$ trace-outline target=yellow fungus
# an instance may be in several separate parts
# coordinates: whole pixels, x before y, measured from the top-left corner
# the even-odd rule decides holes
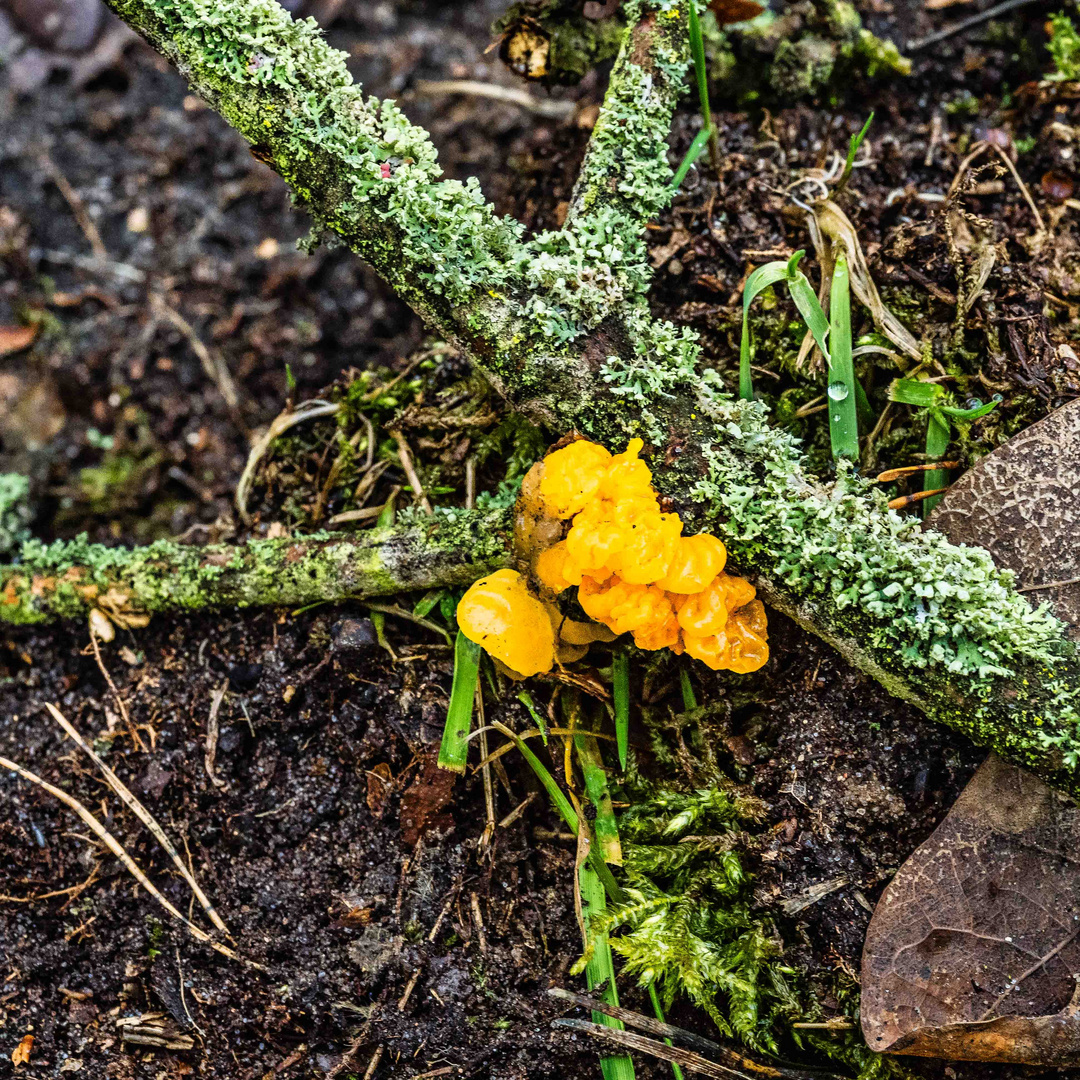
[[[684,537],[679,515],[662,511],[648,466],[640,459],[643,441],[632,438],[623,453],[613,455],[597,444],[580,439],[550,454],[526,473],[515,514],[515,549],[544,599],[543,605],[516,571],[502,571],[478,582],[462,601],[458,616],[464,633],[479,642],[516,676],[539,672],[580,658],[591,643],[629,632],[640,649],[684,652],[713,668],[744,672],[759,669],[768,659],[766,616],[750,582],[724,572],[728,552],[720,540],[707,533]],[[578,603],[592,622],[568,620],[550,600],[576,586]]]
[[[578,440],[546,456],[543,463],[544,468],[539,487],[540,496],[551,516],[569,520],[593,498],[606,474],[611,455],[603,446],[583,440]]]
[[[665,576],[656,583],[669,592],[684,594],[700,592],[724,569],[727,557],[726,548],[719,539],[709,534],[700,534],[689,537],[681,537]]]
[[[521,574],[505,568],[480,579],[469,588],[458,605],[457,616],[459,627],[466,637],[480,645],[493,657],[522,677],[550,670],[554,662],[554,632],[543,604],[529,592]]]

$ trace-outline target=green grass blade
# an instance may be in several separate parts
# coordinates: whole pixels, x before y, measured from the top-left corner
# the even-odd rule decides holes
[[[688,672],[685,668],[680,668],[680,687],[685,711],[689,712],[697,707],[697,701]]]
[[[688,15],[688,31],[693,61],[700,108],[707,140],[710,146],[710,153],[714,169],[719,170],[720,164],[720,156],[718,138],[713,122],[709,100],[707,72],[704,42],[697,10],[698,0],[690,0]]]
[[[926,441],[926,454],[929,461],[943,459],[947,451],[951,436],[949,421],[938,409],[933,408],[928,411],[928,423]],[[931,470],[925,473],[924,490],[935,490],[947,486],[949,481],[948,474],[945,470]],[[923,517],[927,516],[943,496],[938,495],[922,500]]]
[[[710,129],[704,127],[695,137],[676,171],[671,185],[673,193],[681,186],[690,169],[695,163],[709,140],[712,133]]]
[[[590,928],[592,916],[603,912],[606,908],[605,891],[596,873],[587,866],[582,866],[579,872],[579,881],[586,922],[586,931],[592,939],[591,957],[586,967],[586,977],[589,990],[601,989],[600,997],[604,1002],[617,1006],[619,1002],[611,949],[607,933],[598,933],[593,937]],[[601,1057],[600,1062],[604,1080],[634,1080],[635,1072],[630,1055],[620,1055]],[[592,1015],[593,1022],[620,1030],[624,1029],[623,1022],[594,1011]]]
[[[585,790],[597,813],[593,825],[596,841],[602,857],[606,862],[621,865],[623,860],[620,839],[608,784],[608,777],[596,739],[586,734],[579,734],[574,736],[574,742],[585,783]]]
[[[857,390],[852,355],[849,270],[846,256],[840,253],[835,263],[830,292],[830,338],[831,350],[827,390],[829,427],[833,458],[847,457],[856,461],[859,455]]]
[[[945,396],[945,392],[941,386],[937,384],[915,379],[895,379],[889,387],[889,398],[896,402],[922,408],[930,408],[939,404]]]
[[[831,362],[829,344],[829,323],[816,294],[805,275],[800,270],[792,270],[787,276],[787,283],[790,294],[800,315],[813,336],[816,343],[827,363]]]
[[[522,690],[517,695],[519,701],[524,705],[541,734],[542,741],[546,747],[548,741],[548,734],[546,721],[542,716],[536,707],[530,694],[526,691]]]
[[[439,767],[461,774],[465,772],[474,701],[477,687],[481,647],[459,631],[455,643],[455,660],[452,687],[449,706],[437,763]]]
[[[748,276],[744,289],[742,330],[740,348],[739,398],[743,400],[753,400],[754,396],[751,369],[751,343],[748,319],[748,312],[751,304],[758,295],[767,288],[786,279],[788,273],[787,264],[779,261],[764,264]]]
[[[844,168],[833,191],[833,197],[845,187],[852,172],[856,154],[868,131],[876,115],[872,111],[860,131],[851,137]]]
[[[653,1008],[654,1014],[661,1023],[665,1023],[666,1019],[660,1002],[658,993],[654,982],[649,982],[648,987],[649,997]],[[672,1062],[671,1067],[675,1080],[684,1080],[684,1075],[680,1065],[676,1062]],[[671,1039],[665,1037],[664,1042],[669,1046],[673,1045]]]
[[[573,807],[551,774],[535,754],[517,734],[501,723],[495,721],[491,726],[512,740],[527,763],[531,767],[571,832],[577,834],[579,827],[579,818]],[[626,893],[616,882],[610,869],[593,847],[588,857],[588,864],[598,876],[612,902],[618,904],[625,903]]]
[[[615,652],[613,662],[613,692],[617,748],[620,769],[625,770],[627,761],[629,720],[629,655],[625,649],[621,648]]]

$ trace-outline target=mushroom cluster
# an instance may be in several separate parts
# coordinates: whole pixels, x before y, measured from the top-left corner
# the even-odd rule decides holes
[[[768,661],[766,616],[750,582],[724,572],[727,555],[723,542],[708,533],[685,537],[679,515],[662,511],[649,469],[639,456],[644,443],[634,438],[623,453],[614,456],[598,444],[579,439],[547,455],[525,475],[515,520],[515,548],[529,567],[537,593],[517,570],[501,570],[473,584],[457,607],[461,632],[481,645],[513,674],[532,675],[581,657],[591,642],[630,632],[638,648],[686,653],[713,668],[750,673]],[[567,619],[561,612],[556,598],[576,587],[578,603],[592,623]]]

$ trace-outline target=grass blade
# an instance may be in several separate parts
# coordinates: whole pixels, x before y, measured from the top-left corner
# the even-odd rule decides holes
[[[712,133],[709,128],[703,128],[695,137],[676,171],[671,185],[673,194],[680,187],[689,171],[697,160],[705,146],[708,142]]]
[[[787,275],[787,283],[790,294],[800,315],[810,331],[826,362],[830,364],[829,337],[830,326],[816,294],[805,275],[799,270],[792,268]]]
[[[627,761],[629,718],[629,657],[626,649],[619,649],[614,653],[613,666],[613,693],[618,757],[621,770],[625,770]]]
[[[830,292],[830,352],[827,394],[828,400],[828,416],[832,451],[834,459],[844,456],[857,461],[859,453],[857,393],[852,355],[849,270],[846,255],[839,254],[835,263]]]
[[[684,711],[688,712],[697,708],[697,700],[687,671],[684,667],[680,669],[680,686],[684,707]]]
[[[709,100],[706,62],[703,37],[697,10],[697,0],[690,0],[688,15],[688,30],[698,92],[700,108],[707,140],[709,144],[711,161],[714,169],[718,174],[721,165],[718,138],[713,122]]]
[[[468,742],[478,678],[481,647],[459,631],[455,643],[455,660],[452,687],[449,706],[437,763],[439,767],[461,774],[465,772],[468,748]]]
[[[867,133],[874,119],[875,113],[872,111],[860,131],[851,137],[844,168],[834,188],[833,197],[845,187],[853,170],[855,156]]]
[[[942,460],[947,451],[951,436],[949,421],[937,408],[931,408],[928,412],[928,422],[926,440],[926,454],[929,460]],[[935,490],[945,487],[949,484],[949,473],[944,470],[931,470],[925,473],[924,490]],[[922,501],[924,519],[943,496],[937,495],[928,497]]]
[[[545,789],[570,831],[577,834],[579,827],[579,818],[573,807],[548,770],[521,738],[509,728],[498,722],[493,722],[491,726],[512,740],[525,760],[530,766]],[[625,902],[626,894],[615,880],[610,869],[593,848],[588,857],[588,864],[599,878],[612,902],[617,904]]]
[[[750,274],[744,286],[742,331],[740,347],[739,396],[740,400],[754,400],[751,368],[751,344],[748,317],[749,308],[754,299],[767,288],[788,278],[788,267],[786,263],[778,261],[765,264]]]
[[[649,982],[648,987],[649,997],[653,1008],[654,1014],[661,1023],[666,1023],[665,1017],[654,982]],[[681,1066],[676,1062],[672,1062],[671,1065],[673,1074],[676,1080],[684,1080],[684,1075]],[[671,1038],[664,1038],[664,1042],[669,1046],[673,1045]]]
[[[526,691],[522,690],[517,695],[519,701],[524,705],[540,732],[543,743],[546,746],[548,742],[548,730],[546,721],[537,709],[530,694]]]
[[[586,979],[589,990],[601,989],[600,997],[605,1003],[619,1005],[612,953],[607,933],[597,933],[591,942],[591,956],[586,968]],[[586,931],[592,937],[590,925],[594,915],[602,913],[606,908],[605,891],[596,873],[588,866],[582,866],[579,872],[579,879],[582,903],[585,911]],[[635,1073],[632,1061],[628,1054],[601,1057],[600,1064],[604,1080],[634,1080]],[[593,1010],[592,1018],[595,1023],[624,1030],[623,1022]]]
[[[586,734],[579,734],[573,737],[584,779],[586,792],[596,811],[596,816],[593,825],[596,841],[603,859],[610,864],[621,865],[623,860],[620,839],[608,784],[608,777],[596,739]]]

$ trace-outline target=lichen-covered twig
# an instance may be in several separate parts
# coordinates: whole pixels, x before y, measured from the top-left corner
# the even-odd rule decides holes
[[[24,625],[83,615],[98,606],[111,615],[190,611],[223,606],[302,606],[318,602],[377,596],[442,585],[464,585],[507,562],[506,515],[500,512],[464,512],[454,515],[441,513],[403,527],[350,534],[323,534],[293,539],[255,540],[239,546],[215,545],[200,547],[164,541],[133,549],[111,548],[78,540],[45,545],[32,541],[24,544],[18,564],[0,568],[0,621]]]
[[[632,0],[623,6],[632,31],[625,37],[566,229],[525,241],[520,224],[496,216],[475,185],[440,180],[433,147],[393,104],[364,98],[348,77],[342,55],[326,47],[312,22],[294,22],[271,0],[108,0],[117,12],[158,47],[290,183],[321,228],[332,230],[372,263],[416,310],[453,341],[513,404],[561,431],[576,427],[612,448],[639,434],[652,444],[656,487],[671,498],[690,526],[708,524],[725,539],[739,568],[756,573],[766,598],[827,639],[894,693],[1065,790],[1080,795],[1080,667],[1075,650],[1052,617],[1031,608],[984,552],[955,547],[893,514],[848,473],[823,486],[806,474],[798,449],[786,433],[768,427],[759,408],[724,398],[712,373],[698,371],[696,337],[650,317],[641,300],[649,275],[640,236],[641,220],[664,206],[669,182],[659,131],[666,131],[686,62],[686,0]],[[130,556],[159,608],[207,601],[257,603],[275,590],[294,598],[321,590],[329,600],[355,590],[336,576],[351,570],[329,541],[310,541],[317,570],[299,582],[278,549],[237,549],[227,557],[236,567],[215,578],[194,553],[185,555],[191,594],[178,604],[152,569],[154,556]],[[70,585],[50,585],[45,606],[75,609],[83,603]],[[15,606],[33,611],[33,589],[24,577]],[[247,559],[269,566],[270,574],[244,573]],[[370,576],[391,585],[380,560]]]

